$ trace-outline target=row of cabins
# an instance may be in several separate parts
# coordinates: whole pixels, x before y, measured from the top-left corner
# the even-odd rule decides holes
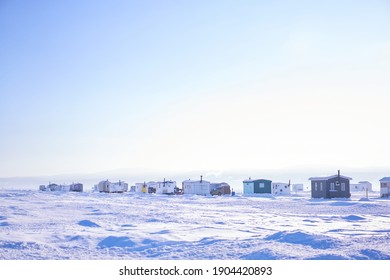
[[[176,182],[171,180],[167,181],[166,180],[157,182],[151,181],[147,183],[137,183],[129,189],[128,184],[122,181],[115,182],[111,182],[107,180],[99,182],[94,188],[95,191],[109,193],[121,193],[125,192],[167,194],[185,194],[208,195],[227,195],[234,194],[230,187],[230,185],[224,182],[220,183],[212,183],[203,179],[201,175],[201,180],[186,180],[182,182],[181,188],[177,187]],[[311,181],[311,198],[349,198],[351,195],[351,191],[372,191],[372,184],[366,181],[362,181],[357,184],[350,184],[352,178],[341,175],[339,170],[336,175],[321,177],[312,177],[308,179]],[[293,191],[303,191],[303,184],[296,184],[273,182],[267,179],[253,179],[243,180],[243,195],[259,194],[288,195]],[[38,188],[42,191],[60,191],[83,192],[83,184],[79,183],[73,183],[69,185],[62,185],[50,183],[48,186],[42,185]],[[380,180],[380,196],[385,197],[390,197],[390,177],[385,177]]]
[[[257,179],[253,180],[251,178],[243,181],[243,194],[261,194],[284,195],[290,195],[291,191],[298,192],[305,190],[303,184],[294,184],[278,182],[273,182],[267,179]]]
[[[40,191],[59,191],[68,192],[66,191],[73,192],[83,192],[83,184],[81,183],[73,183],[69,185],[61,184],[50,183],[47,185],[40,185],[39,188]]]
[[[214,195],[218,195],[231,194],[230,185],[226,183],[211,183],[200,178],[202,179],[197,181],[193,180],[186,180],[182,182],[181,188],[177,187],[176,181],[169,180],[157,181],[158,182],[152,181],[141,183],[137,183],[129,189],[128,184],[122,181],[116,182],[113,183],[107,180],[99,182],[98,184],[94,186],[94,191],[100,192],[111,193],[121,193],[129,191],[135,193],[140,193],[176,195],[181,194]]]
[[[220,195],[231,194],[230,185],[224,182],[220,183],[212,183],[201,178],[201,180],[186,180],[182,182],[181,189],[177,186],[175,181],[162,181],[156,182],[152,181],[147,183],[136,183],[135,186],[131,187],[130,191],[137,193],[145,193],[168,194],[185,194],[208,195]]]
[[[349,181],[351,178],[339,175],[333,175],[335,176],[323,177],[312,177],[308,179],[311,181],[311,196],[314,198],[322,198],[345,197],[350,198],[350,188]],[[291,185],[288,183],[274,183],[270,180],[266,179],[256,179],[254,180],[251,179],[243,181],[243,193],[247,195],[258,194],[286,195],[291,195]],[[300,191],[303,190],[303,185],[299,184],[299,185],[292,188],[296,190],[299,188]]]
[[[372,191],[372,184],[366,181],[362,181],[357,184],[350,184],[350,180],[352,180],[352,178],[345,176],[340,175],[340,170],[337,175],[334,175],[326,177],[313,177],[308,179],[311,180],[311,192],[313,198],[338,198],[336,197],[349,198],[351,195],[351,191]],[[380,197],[390,197],[390,177],[385,177],[380,180]]]
[[[130,192],[141,193],[146,193],[167,194],[181,194],[181,190],[176,186],[176,182],[175,181],[167,180],[169,181],[163,180],[165,181],[157,181],[159,182],[152,181],[145,183],[137,183],[133,186],[131,187]]]
[[[311,185],[311,198],[351,198],[351,191],[372,191],[372,184],[367,181],[361,181],[357,184],[351,184],[350,181],[353,178],[341,175],[339,170],[338,173],[334,175],[322,177],[310,177]],[[270,180],[264,179],[255,179],[243,180],[243,194],[271,194],[275,195],[282,194],[290,194],[290,183],[274,183]],[[380,180],[380,193],[381,197],[390,197],[390,177],[385,177]],[[303,190],[303,184],[296,184],[291,186],[294,191]]]

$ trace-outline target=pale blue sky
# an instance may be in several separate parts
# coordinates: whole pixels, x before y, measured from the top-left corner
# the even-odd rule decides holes
[[[189,169],[270,168],[305,166],[313,164],[336,167],[390,167],[389,130],[390,78],[390,1],[118,1],[3,1],[0,5],[0,177],[94,172],[119,168]]]

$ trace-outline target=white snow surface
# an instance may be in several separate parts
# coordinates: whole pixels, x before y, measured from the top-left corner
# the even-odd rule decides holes
[[[175,196],[126,193],[120,194],[95,193],[47,192],[23,190],[0,190],[0,260],[57,259],[87,260],[96,259],[151,259],[180,260],[231,259],[235,260],[302,259],[390,259],[390,200],[373,197],[362,199],[363,194],[353,194],[352,199],[311,199],[309,193],[282,197],[264,196],[205,196],[189,195]]]

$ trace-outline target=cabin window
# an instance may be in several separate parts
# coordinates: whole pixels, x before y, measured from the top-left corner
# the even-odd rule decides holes
[[[314,186],[315,191],[319,190],[317,188],[317,181],[316,183],[315,181]]]
[[[323,184],[324,183],[320,182],[320,191],[323,191]]]
[[[334,191],[335,189],[335,183],[331,183],[330,186],[330,190]]]
[[[341,191],[345,191],[346,190],[345,183],[341,183]]]
[[[259,186],[260,188],[264,188],[265,187],[264,183],[260,183]]]

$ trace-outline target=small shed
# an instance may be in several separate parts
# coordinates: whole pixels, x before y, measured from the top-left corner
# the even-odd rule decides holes
[[[291,193],[290,184],[288,183],[273,182],[272,185],[272,194],[277,195],[290,195]]]
[[[271,180],[263,179],[257,179],[251,180],[253,179],[243,180],[243,193],[246,194],[263,194],[265,193],[272,194],[272,182]]]
[[[103,181],[100,181],[97,185],[97,191],[102,192],[107,192],[107,193],[109,192],[109,188],[110,182],[107,180]]]
[[[350,191],[353,192],[370,191],[372,191],[372,184],[370,182],[366,181],[361,181],[356,184],[357,183],[351,183],[350,186]]]
[[[227,194],[229,195],[231,194],[231,190],[230,185],[224,182],[220,183],[211,183],[210,186],[210,194],[213,195],[223,195]]]
[[[206,181],[201,178],[201,180],[186,180],[182,182],[182,189],[184,194],[189,194],[206,195],[210,195],[210,182],[208,181]]]
[[[136,183],[135,186],[135,192],[138,193],[146,193],[147,191],[147,185],[144,181],[144,183]]]
[[[350,189],[350,181],[352,178],[340,175],[340,171],[338,171],[338,174],[330,176],[324,177],[312,177],[308,179],[311,181],[311,194],[312,198],[351,198]]]
[[[381,197],[389,197],[390,195],[390,177],[385,177],[381,179],[380,180],[380,193]]]
[[[83,192],[83,184],[81,183],[72,183],[69,187],[69,191],[76,192]]]
[[[156,193],[158,185],[158,182],[153,181],[149,181],[146,185],[147,191],[145,192],[150,193]]]
[[[292,184],[292,191],[295,192],[303,192],[304,190],[304,185],[302,184]]]
[[[50,183],[47,187],[48,190],[53,191],[60,191],[62,190],[62,186],[54,183]]]

